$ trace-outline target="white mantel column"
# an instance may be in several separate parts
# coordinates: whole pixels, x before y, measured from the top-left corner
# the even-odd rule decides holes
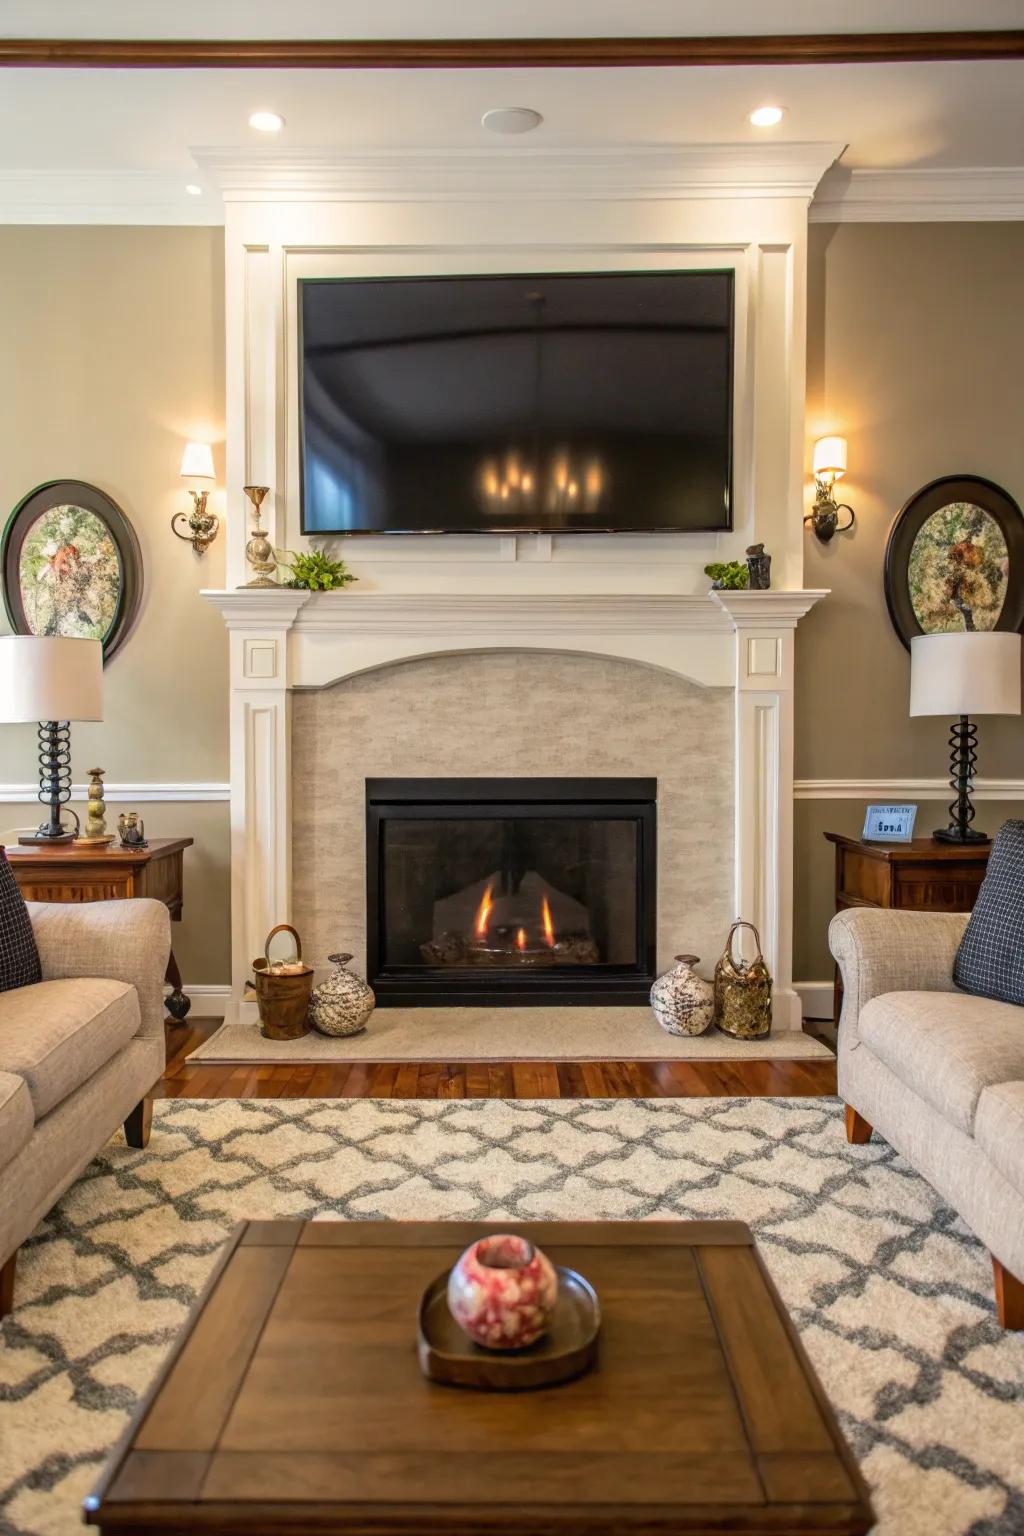
[[[230,634],[230,726],[232,961],[232,994],[228,1021],[255,1015],[255,1006],[242,1004],[254,957],[262,953],[267,934],[278,923],[290,921],[291,897],[290,694],[288,633],[310,593],[290,589],[201,593],[220,610]]]
[[[763,952],[774,980],[774,1023],[779,1029],[801,1028],[801,1004],[792,984],[793,916],[794,654],[796,625],[826,591],[765,591],[720,591],[712,594],[732,618],[735,634],[735,869],[736,917],[752,922],[761,936]],[[748,934],[744,952],[751,952]]]

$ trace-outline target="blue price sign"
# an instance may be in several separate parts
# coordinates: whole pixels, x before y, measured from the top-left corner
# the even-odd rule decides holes
[[[895,804],[875,804],[867,807],[862,837],[864,841],[898,842],[910,843],[913,837],[913,829],[917,811],[917,805]]]

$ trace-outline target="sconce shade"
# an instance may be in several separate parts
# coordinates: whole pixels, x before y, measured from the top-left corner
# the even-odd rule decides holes
[[[215,475],[211,445],[189,442],[185,447],[181,463],[180,476],[184,479],[192,479],[215,480]]]
[[[813,458],[813,474],[818,478],[827,474],[839,479],[845,472],[847,467],[847,442],[845,438],[837,436],[822,437],[815,443]]]
[[[0,636],[0,721],[7,723],[46,721],[98,721],[102,719],[102,643],[98,640],[58,637]]]
[[[1017,633],[956,631],[947,633],[917,636],[911,639],[911,681],[910,716],[938,715],[948,717],[994,714],[1017,715],[1021,713],[1021,636]]]

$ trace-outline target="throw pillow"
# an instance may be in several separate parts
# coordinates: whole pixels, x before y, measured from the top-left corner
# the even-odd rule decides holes
[[[1024,821],[1012,820],[1003,824],[994,841],[985,877],[954,963],[953,980],[963,990],[980,996],[1024,1006]]]
[[[0,992],[39,982],[41,978],[41,966],[27,907],[4,851],[0,847]]]

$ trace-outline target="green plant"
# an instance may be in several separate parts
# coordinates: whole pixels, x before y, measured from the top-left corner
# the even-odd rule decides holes
[[[283,551],[278,561],[290,574],[290,578],[284,583],[286,587],[314,591],[326,591],[343,589],[358,578],[348,570],[346,563],[342,560],[334,560],[321,549],[312,548],[306,552]]]
[[[745,562],[737,561],[713,562],[704,566],[704,573],[712,578],[713,587],[721,589],[746,589],[749,582],[749,571]]]

